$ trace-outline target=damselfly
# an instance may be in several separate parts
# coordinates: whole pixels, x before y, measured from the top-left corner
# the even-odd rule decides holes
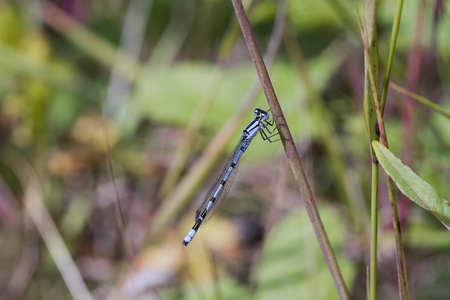
[[[256,116],[254,120],[249,123],[244,129],[240,139],[218,177],[206,195],[196,212],[195,217],[195,224],[184,239],[183,241],[183,245],[187,246],[193,238],[201,225],[206,223],[214,214],[220,204],[226,196],[233,182],[237,169],[237,165],[242,155],[247,149],[253,139],[259,132],[264,140],[267,140],[274,143],[270,138],[276,135],[273,130],[268,129],[274,125],[274,120],[268,121],[270,115],[268,111],[266,111],[258,108],[253,111]]]

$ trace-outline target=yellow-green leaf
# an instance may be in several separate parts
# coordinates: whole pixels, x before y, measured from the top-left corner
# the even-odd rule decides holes
[[[402,163],[400,159],[395,156],[391,151],[377,141],[372,141],[372,145],[376,155],[384,170],[393,180],[402,193],[408,197],[418,205],[424,209],[432,212],[445,227],[450,231],[450,208],[444,199],[442,199],[433,187],[423,180],[408,167]]]

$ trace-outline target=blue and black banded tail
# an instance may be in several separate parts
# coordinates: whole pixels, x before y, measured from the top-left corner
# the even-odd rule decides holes
[[[240,158],[248,146],[249,145],[244,143],[244,139],[242,137],[235,149],[223,169],[223,170],[214,183],[206,195],[195,216],[195,224],[183,240],[183,245],[187,246],[197,232],[200,226],[206,224],[209,219],[214,215],[219,205],[227,195],[236,175],[237,167]]]

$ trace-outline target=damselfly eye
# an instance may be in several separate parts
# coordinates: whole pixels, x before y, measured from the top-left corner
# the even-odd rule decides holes
[[[255,115],[259,115],[260,111],[259,113],[259,109],[255,109],[254,112]]]

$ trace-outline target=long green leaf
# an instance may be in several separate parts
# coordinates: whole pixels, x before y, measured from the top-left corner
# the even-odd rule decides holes
[[[391,151],[377,141],[372,141],[372,145],[376,155],[384,170],[394,181],[402,193],[408,197],[418,205],[424,209],[432,212],[445,227],[450,231],[450,208],[444,199],[442,199],[433,187],[423,180],[408,167],[402,163],[400,159],[395,156]]]

